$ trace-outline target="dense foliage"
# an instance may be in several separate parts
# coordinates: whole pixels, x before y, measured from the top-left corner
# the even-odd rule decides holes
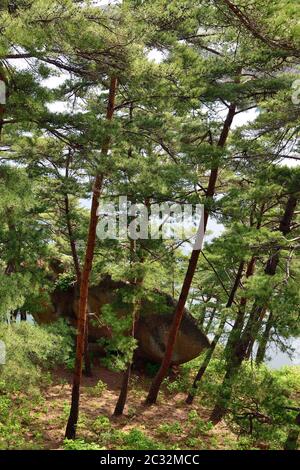
[[[0,448],[25,448],[29,442],[30,399],[54,380],[46,372],[60,364],[69,369],[75,366],[71,412],[67,403],[62,430],[68,421],[64,449],[141,448],[205,448],[199,436],[209,434],[222,419],[238,441],[228,443],[227,448],[297,448],[299,435],[299,366],[272,370],[266,366],[270,346],[292,355],[290,343],[300,336],[299,200],[300,196],[299,141],[300,119],[299,53],[300,47],[299,4],[298,0],[200,0],[125,0],[114,3],[64,0],[5,0],[0,3],[0,339],[6,347],[6,364],[0,364]],[[137,345],[136,327],[147,302],[163,315],[162,293],[178,300],[161,367],[143,363],[142,371],[155,371],[146,402],[155,404],[162,384],[162,401],[179,392],[188,394],[189,417],[186,424],[166,421],[151,435],[137,427],[124,431],[115,428],[106,415],[86,425],[93,432],[74,439],[86,424],[80,421],[78,402],[82,380],[82,360],[89,373],[89,359],[100,360],[88,352],[88,328],[105,328],[111,333],[99,342],[107,354],[100,364],[122,374],[122,387],[114,414],[121,415],[137,387],[132,369]],[[172,218],[173,236],[168,239],[120,236],[101,239],[95,235],[103,218],[104,203],[116,208],[120,198],[153,211],[158,204],[203,204],[205,240],[203,249],[192,249],[196,227],[190,224],[183,239],[178,233],[175,214]],[[197,359],[182,366],[175,381],[167,375],[184,308],[188,308],[200,328],[211,339],[211,347]],[[94,312],[89,312],[88,288],[107,278],[123,283],[114,299]],[[78,314],[68,321],[77,327],[77,347],[74,353],[74,331],[63,320],[43,326],[60,315],[53,313],[52,298],[59,292],[71,292],[76,296],[64,308],[77,303]],[[204,419],[196,413],[200,400],[209,411]],[[41,436],[36,437],[37,447],[43,447]],[[138,236],[143,228],[134,226]],[[137,214],[129,214],[131,224]],[[214,448],[213,438],[206,448]],[[176,437],[166,443],[168,434]]]

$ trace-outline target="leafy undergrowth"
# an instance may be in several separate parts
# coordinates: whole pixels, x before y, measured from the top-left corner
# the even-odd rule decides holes
[[[134,449],[138,450],[175,449],[230,449],[238,447],[238,442],[235,435],[227,429],[225,425],[221,424],[214,429],[208,421],[209,411],[197,404],[191,410],[184,402],[184,393],[170,394],[166,389],[161,396],[158,405],[147,407],[143,404],[149,384],[149,379],[139,376],[133,376],[128,404],[122,417],[114,418],[112,414],[118,395],[121,378],[119,373],[112,372],[102,367],[96,367],[93,378],[84,378],[81,399],[81,410],[76,441],[64,441],[64,432],[69,410],[72,376],[70,372],[62,368],[54,372],[54,383],[46,388],[43,393],[42,405],[41,398],[31,410],[30,414],[31,418],[29,423],[27,449],[31,444],[34,448],[38,447],[46,449],[75,449],[79,450],[88,449],[94,450],[101,449]],[[39,437],[38,442],[35,435]]]
[[[93,367],[93,378],[83,377],[80,414],[76,441],[64,441],[65,428],[69,413],[72,380],[73,350],[72,331],[62,321],[50,327],[44,328],[25,324],[2,326],[0,333],[6,344],[6,363],[0,367],[0,449],[134,449],[138,450],[179,449],[282,449],[290,430],[294,430],[300,387],[300,368],[295,366],[273,371],[264,365],[256,367],[249,361],[244,364],[232,388],[230,408],[223,422],[213,427],[208,419],[215,402],[224,372],[224,363],[221,349],[217,354],[207,370],[192,406],[186,405],[185,398],[193,377],[201,362],[201,357],[180,367],[176,377],[172,376],[165,380],[157,405],[148,407],[144,403],[151,379],[141,373],[132,375],[127,406],[123,416],[115,419],[112,415],[119,393],[122,376],[121,372],[114,372],[97,364]]]
[[[44,413],[46,409],[46,401],[41,392],[49,387],[52,381],[49,370],[59,364],[67,365],[72,362],[73,348],[72,330],[64,322],[60,321],[48,327],[42,327],[34,326],[24,322],[17,324],[0,324],[0,339],[4,342],[6,350],[5,364],[0,365],[0,450],[7,449],[34,449],[43,448],[43,434],[40,426],[35,424]]]

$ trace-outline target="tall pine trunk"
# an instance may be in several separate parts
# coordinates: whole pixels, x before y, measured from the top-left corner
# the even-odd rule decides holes
[[[215,317],[216,310],[216,306],[215,308],[213,308],[209,316],[209,318],[207,323],[203,329],[203,333],[204,332],[206,336],[207,335],[209,334],[213,321]]]
[[[273,324],[273,315],[270,311],[268,319],[265,326],[265,329],[262,336],[261,340],[260,340],[256,355],[256,363],[257,365],[261,364],[264,360],[265,358],[267,345],[269,340],[271,331]]]
[[[114,416],[119,416],[123,414],[127,399],[131,374],[132,366],[132,360],[128,365],[123,375],[120,393],[115,408],[114,412]],[[138,302],[134,307],[132,322],[132,326],[131,335],[134,339],[136,335],[136,327],[138,320],[139,314],[139,310],[140,306]]]
[[[210,417],[213,424],[218,424],[227,412],[229,402],[231,397],[233,384],[236,376],[242,363],[246,357],[247,351],[251,342],[255,340],[259,331],[267,305],[261,305],[259,299],[256,299],[251,311],[246,325],[240,337],[236,339],[232,345],[231,357],[228,361],[226,372],[220,390],[220,395]],[[297,203],[297,199],[293,194],[288,198],[285,210],[280,222],[279,229],[283,235],[287,235],[291,231],[291,226]],[[279,262],[280,248],[277,248],[272,256],[268,260],[265,267],[265,275],[275,276]]]
[[[114,416],[119,416],[123,414],[125,406],[127,399],[132,368],[133,358],[127,365],[127,367],[123,374],[121,388],[117,403],[116,404],[114,412]],[[132,338],[136,338],[136,329],[139,318],[140,310],[140,298],[133,305],[132,319],[131,330],[130,334]],[[131,240],[130,244],[131,266],[136,259],[136,240]],[[135,289],[143,284],[143,279],[135,278],[133,284]]]
[[[217,345],[223,333],[227,318],[224,316],[221,320],[217,331],[212,342],[209,350],[208,350],[202,363],[194,380],[191,391],[188,395],[186,401],[187,404],[192,404],[195,396],[196,391],[201,380],[209,364],[214,352]],[[230,293],[226,306],[226,308],[230,308],[234,301],[235,295],[240,284],[243,273],[245,263],[242,261],[239,266],[238,271],[236,275],[235,281]]]
[[[132,359],[127,365],[127,367],[123,374],[120,392],[114,411],[114,416],[120,416],[123,414],[127,399],[132,368],[133,362],[133,356]],[[130,334],[132,338],[136,338],[136,328],[138,320],[139,320],[140,300],[138,300],[133,306],[131,330]],[[137,247],[136,240],[130,239],[130,263],[131,269],[133,264],[136,260],[137,255],[136,250]],[[131,103],[129,107],[129,122],[132,123],[133,119],[133,103]],[[143,279],[139,279],[135,278],[133,283],[135,287],[142,284]],[[130,147],[128,151],[128,159],[132,158],[132,148]],[[148,198],[145,202],[149,213],[150,206]]]
[[[67,225],[68,235],[74,268],[76,274],[76,278],[75,295],[76,297],[81,284],[81,269],[76,244],[76,242],[73,230],[71,218],[69,196],[66,192],[64,199],[66,221]],[[88,341],[89,333],[89,323],[87,318],[86,327],[85,337],[84,356],[84,374],[89,377],[93,376],[92,375],[91,361],[89,351],[89,345]],[[66,180],[69,176],[69,169],[71,158],[69,153],[67,161],[65,174]]]
[[[227,342],[224,350],[224,354],[225,358],[229,358],[232,350],[232,346],[239,337],[244,326],[245,317],[246,311],[247,299],[244,295],[240,301],[240,303],[236,318],[232,328],[229,334]],[[256,262],[256,257],[252,255],[252,257],[248,264],[246,272],[246,280],[254,274]],[[264,202],[261,207],[260,215],[257,222],[256,227],[257,231],[261,228],[262,218],[265,205]]]
[[[229,357],[232,350],[233,345],[239,337],[243,327],[246,310],[247,298],[242,296],[236,318],[232,328],[229,334],[227,342],[224,351],[224,356]],[[255,257],[252,257],[248,264],[246,272],[246,280],[253,275],[255,267],[256,259]]]
[[[166,376],[172,360],[173,351],[183,315],[185,306],[197,265],[197,264],[201,249],[193,249],[189,262],[179,299],[177,304],[172,323],[170,329],[165,354],[159,370],[152,383],[146,400],[146,404],[152,404],[156,402],[157,398],[162,382]],[[219,168],[216,166],[211,169],[208,187],[206,193],[206,204],[204,212],[203,230],[205,235],[209,214],[209,203],[215,195],[215,191],[218,175]],[[224,147],[226,143],[236,110],[236,104],[231,104],[228,111],[218,143],[218,147]]]
[[[1,143],[3,127],[4,123],[5,107],[5,103],[1,102],[3,103],[0,102],[0,141]],[[3,72],[1,62],[0,63],[0,83],[1,81],[0,86],[3,86],[4,83],[6,87],[6,81],[5,76]]]
[[[79,305],[79,311],[77,331],[77,340],[75,366],[73,381],[71,404],[70,413],[66,429],[65,437],[73,440],[76,436],[76,429],[78,420],[79,410],[80,390],[82,375],[82,367],[84,350],[86,333],[86,324],[88,297],[89,280],[93,262],[94,252],[96,241],[96,231],[98,219],[98,215],[99,199],[102,191],[102,187],[104,176],[103,174],[96,174],[94,182],[87,242],[84,264],[81,279]],[[110,122],[113,116],[116,92],[117,88],[117,79],[113,76],[110,81],[110,85],[106,118]],[[101,152],[103,156],[107,155],[110,143],[109,136],[104,142],[102,146]]]

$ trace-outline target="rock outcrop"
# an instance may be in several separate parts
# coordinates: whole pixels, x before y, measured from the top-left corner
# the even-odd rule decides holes
[[[176,304],[172,297],[157,291],[153,293],[154,300],[146,298],[141,302],[140,317],[137,326],[136,337],[138,341],[137,355],[151,361],[159,363],[162,359],[165,351],[168,334]],[[121,290],[129,286],[125,283],[113,281],[111,278],[107,277],[96,286],[92,286],[89,291],[89,341],[95,343],[98,339],[111,337],[111,330],[109,325],[104,326],[97,322],[97,318],[101,319],[101,310],[104,305],[117,303],[119,316],[130,314],[130,304],[123,304],[119,299]],[[185,311],[175,346],[172,363],[176,365],[187,362],[196,357],[205,349],[209,348],[210,344],[206,336],[199,328],[191,315]],[[61,317],[66,317],[75,327],[77,318],[78,304],[78,292],[75,287],[71,287],[64,291],[55,290],[52,296],[52,307],[46,314],[39,316],[38,321],[52,321]]]

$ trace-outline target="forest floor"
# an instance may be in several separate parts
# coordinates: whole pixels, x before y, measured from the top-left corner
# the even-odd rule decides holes
[[[207,420],[211,411],[196,402],[191,408],[184,403],[185,397],[183,393],[171,393],[164,389],[157,404],[147,408],[143,403],[151,379],[142,374],[133,374],[128,400],[124,415],[117,418],[112,416],[115,404],[118,397],[122,375],[99,366],[94,368],[93,377],[83,377],[83,383],[81,397],[80,417],[77,435],[78,443],[84,448],[90,448],[117,449],[226,449],[235,448],[237,439],[235,435],[222,423],[212,429]],[[71,371],[61,368],[52,373],[53,379],[51,384],[44,389],[41,404],[34,404],[30,412],[32,420],[28,429],[26,440],[30,443],[35,442],[38,448],[47,449],[65,449],[64,433],[69,410],[71,392],[72,376]]]

